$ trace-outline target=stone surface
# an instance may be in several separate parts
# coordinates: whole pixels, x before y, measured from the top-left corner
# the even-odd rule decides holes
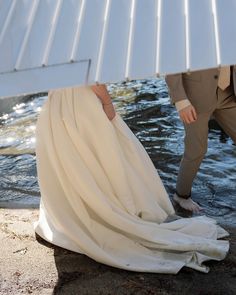
[[[50,294],[81,295],[93,295],[97,294],[106,295],[125,295],[130,294],[139,295],[143,294],[156,295],[162,294],[163,295],[171,294],[192,295],[198,294],[205,295],[236,295],[236,228],[229,228],[231,245],[230,253],[224,261],[218,262],[209,262],[210,272],[205,274],[185,268],[177,275],[165,275],[159,274],[130,272],[110,267],[96,262],[83,255],[78,254],[52,245],[44,241],[39,237],[36,239],[32,223],[38,219],[38,209],[12,209],[6,208],[0,210],[0,294],[3,295],[14,294],[12,295],[25,294],[46,295]]]

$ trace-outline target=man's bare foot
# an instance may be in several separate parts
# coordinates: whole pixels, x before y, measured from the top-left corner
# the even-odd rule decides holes
[[[178,195],[176,194],[175,193],[173,199],[183,208],[186,210],[193,211],[191,212],[197,213],[203,209],[204,208],[202,208],[195,202],[190,198],[186,199],[176,196]]]

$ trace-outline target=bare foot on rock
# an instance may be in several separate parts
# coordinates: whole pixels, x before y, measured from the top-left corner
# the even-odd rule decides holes
[[[191,211],[195,213],[199,213],[203,208],[201,207],[195,202],[190,198],[186,199],[176,196],[178,195],[176,194],[175,193],[173,198],[180,206],[181,207],[186,210]]]

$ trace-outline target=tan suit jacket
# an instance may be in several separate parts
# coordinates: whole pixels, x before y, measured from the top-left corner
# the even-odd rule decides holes
[[[217,102],[217,98],[216,94],[218,82],[219,73],[219,69],[215,68],[213,69],[196,71],[188,73],[169,75],[166,76],[166,81],[169,88],[170,96],[173,104],[177,102],[184,99],[188,99],[196,109],[199,112],[207,112],[213,110]],[[232,78],[234,86],[234,91],[236,94],[236,66],[232,66]],[[225,91],[225,95],[229,95],[227,91]]]

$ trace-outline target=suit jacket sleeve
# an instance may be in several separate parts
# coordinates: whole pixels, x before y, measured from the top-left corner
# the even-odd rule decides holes
[[[175,74],[171,75],[167,75],[165,78],[167,84],[169,89],[169,93],[171,98],[172,103],[174,104],[179,101],[186,99],[188,99],[187,95],[184,88],[182,78],[182,74]]]

